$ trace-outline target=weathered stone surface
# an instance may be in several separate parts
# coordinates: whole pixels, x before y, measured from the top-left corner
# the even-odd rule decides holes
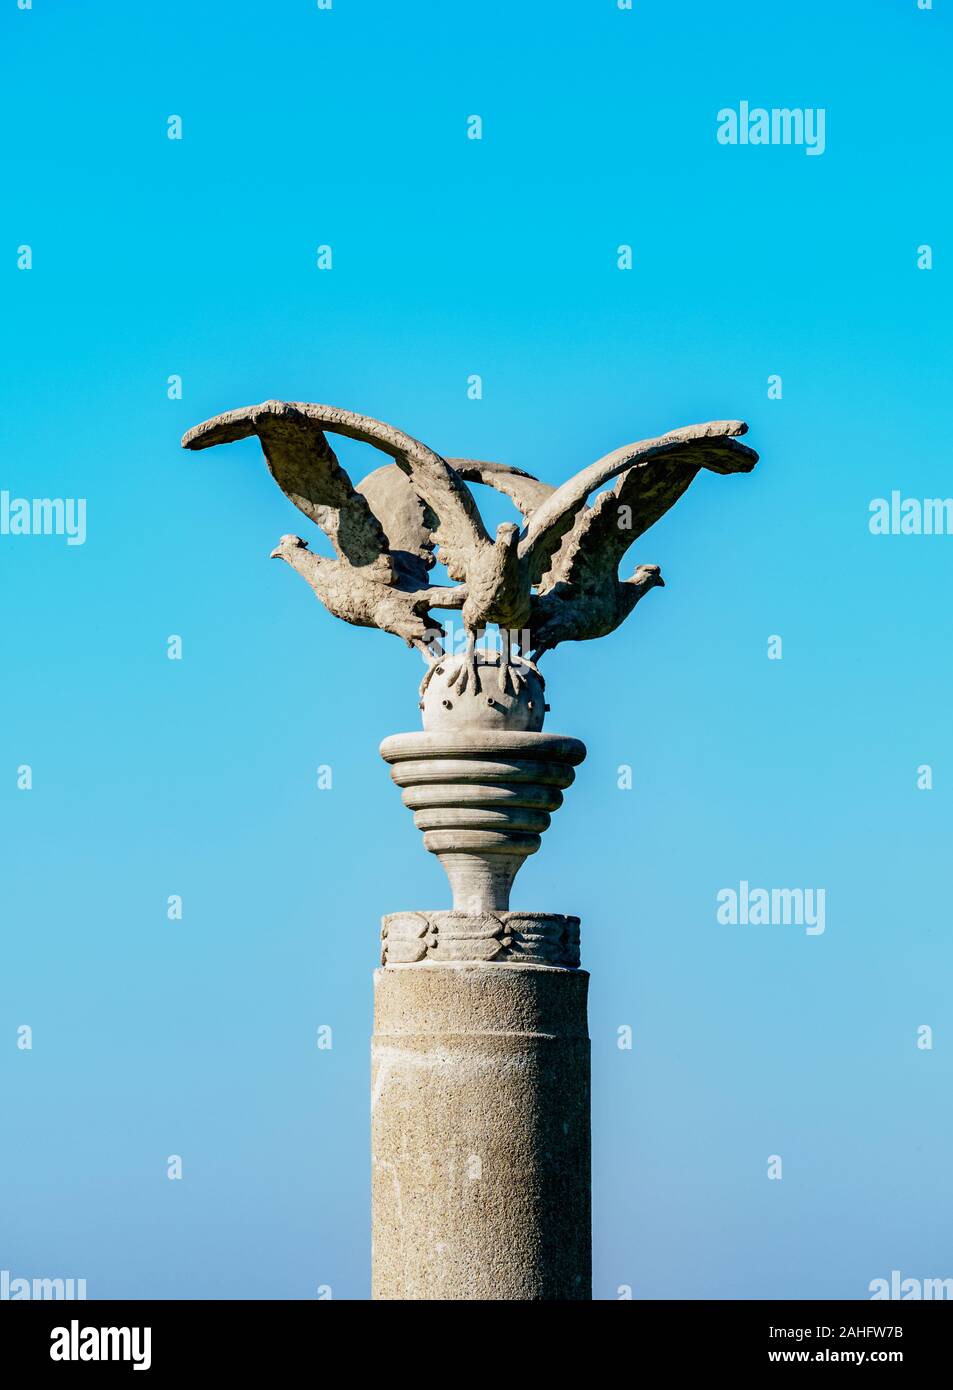
[[[447,458],[390,424],[331,406],[270,401],[220,415],[188,432],[182,445],[196,450],[257,435],[271,473],[285,494],[329,539],[336,558],[315,555],[297,535],[284,536],[273,553],[299,572],[334,617],[393,633],[422,652],[429,664],[419,695],[425,732],[392,736],[380,747],[429,850],[439,857],[453,888],[453,910],[393,913],[383,920],[381,970],[377,971],[373,1060],[374,1296],[389,1299],[589,1299],[590,1285],[589,1046],[586,1025],[586,973],[580,970],[578,918],[509,910],[511,885],[523,860],[535,850],[587,750],[575,739],[544,733],[545,687],[533,660],[561,642],[593,639],[611,632],[662,579],[657,565],[640,565],[628,581],[619,581],[619,564],[628,547],[674,505],[699,471],[750,472],[758,456],[739,442],[743,421],[715,421],[629,444],[606,455],[556,488],[503,464]],[[328,433],[371,444],[391,460],[354,487],[327,440]],[[514,501],[524,524],[505,522],[489,535],[469,484],[493,486]],[[431,609],[460,609],[467,645],[460,655],[444,654],[446,635]],[[489,625],[505,631],[499,657],[482,654],[476,645]],[[445,565],[451,585],[428,585],[435,557]]]
[[[415,823],[424,833],[424,848],[438,856],[451,882],[454,910],[472,914],[507,911],[514,877],[527,856],[538,851],[541,835],[550,823],[550,814],[562,804],[562,791],[573,782],[575,768],[585,757],[585,745],[567,736],[526,731],[465,730],[391,735],[381,743],[381,754],[392,767],[392,779],[403,788],[403,801],[414,813]]]
[[[565,915],[508,911],[475,914],[433,911],[389,914],[383,918],[381,964],[409,964],[424,960],[445,961],[518,961],[568,967],[579,967],[579,918]]]
[[[429,963],[380,969],[375,974],[375,1033],[372,1050],[373,1298],[414,1300],[585,1300],[591,1298],[589,1051],[586,1017],[587,972],[518,964],[441,965]]]
[[[429,732],[481,730],[541,731],[546,710],[544,681],[536,667],[529,660],[518,659],[505,666],[498,653],[476,652],[474,660],[475,679],[461,682],[461,672],[466,662],[465,656],[445,657],[431,665],[420,686],[420,704],[424,729]]]
[[[333,561],[310,553],[303,539],[285,536],[275,552],[302,574],[331,613],[347,622],[391,631],[435,660],[443,658],[440,632],[428,609],[460,608],[469,643],[450,684],[459,693],[479,683],[475,642],[489,624],[519,634],[524,656],[550,649],[562,641],[598,638],[620,624],[647,590],[659,582],[640,568],[627,587],[618,580],[618,564],[627,547],[676,502],[702,467],[718,473],[748,472],[759,456],[736,439],[748,429],[742,421],[714,421],[686,427],[617,448],[553,489],[515,468],[473,460],[456,460],[459,468],[418,440],[383,421],[328,405],[274,400],[224,413],[191,429],[182,439],[183,447],[201,449],[258,435],[272,476],[294,504],[327,534],[339,557]],[[355,488],[327,442],[329,433],[371,444],[390,457],[409,483],[413,496],[385,467]],[[490,537],[466,480],[489,484],[511,496],[524,515],[525,525],[503,522]],[[459,587],[427,588],[427,575],[435,551]],[[521,677],[507,652],[500,671],[501,691],[519,692]],[[618,484],[589,508],[586,500],[615,478]]]

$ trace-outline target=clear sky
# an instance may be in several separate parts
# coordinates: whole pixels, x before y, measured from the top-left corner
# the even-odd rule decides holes
[[[743,416],[763,461],[749,478],[705,475],[626,559],[661,564],[666,580],[614,636],[545,657],[550,729],[584,738],[590,755],[514,894],[514,906],[579,913],[592,987],[595,1297],[864,1297],[873,1278],[953,1276],[950,615],[953,536],[871,536],[872,498],[953,496],[949,419],[949,9],[908,0],[777,5],[666,0],[448,3],[444,0],[165,4],[7,2],[0,25],[0,110],[7,135],[1,237],[0,487],[15,497],[86,498],[87,540],[0,534],[3,627],[0,708],[0,1267],[24,1277],[86,1277],[90,1297],[367,1297],[370,984],[382,912],[448,904],[448,890],[376,752],[381,736],[416,727],[420,659],[391,637],[338,624],[269,552],[281,534],[309,526],[269,479],[255,441],[190,456],[178,447],[183,430],[215,412],[272,397],[329,402],[389,420],[448,454],[502,458],[556,483],[616,445],[695,420]],[[826,930],[719,923],[716,894],[740,885],[824,889]],[[719,144],[717,112],[740,105],[825,110],[825,148]],[[359,476],[377,460],[351,445],[340,456]],[[316,268],[317,246],[332,246],[333,270]]]

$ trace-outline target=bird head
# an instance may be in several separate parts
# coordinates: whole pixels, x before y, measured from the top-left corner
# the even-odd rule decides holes
[[[512,548],[516,543],[519,536],[519,528],[515,523],[509,522],[505,522],[498,525],[496,532],[496,544]]]
[[[302,538],[293,534],[286,534],[281,537],[278,545],[270,554],[270,558],[285,558],[289,552],[296,549],[303,550],[308,550],[307,542]]]
[[[638,566],[631,577],[626,582],[635,585],[645,591],[656,586],[664,587],[665,583],[658,565],[643,565]]]

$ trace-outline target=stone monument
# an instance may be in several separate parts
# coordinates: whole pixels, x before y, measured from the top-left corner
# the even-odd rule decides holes
[[[758,455],[738,441],[746,424],[730,420],[687,427],[616,449],[556,489],[506,464],[441,456],[402,431],[366,416],[328,406],[270,401],[223,414],[187,432],[182,444],[194,450],[257,435],[271,474],[289,499],[329,537],[336,558],[315,555],[302,538],[286,534],[272,553],[300,572],[333,616],[398,635],[422,653],[427,665],[420,691],[422,730],[385,737],[380,750],[429,851],[440,859],[452,888],[451,908],[398,910],[383,918],[372,1049],[373,1296],[382,1300],[586,1300],[591,1298],[589,1055],[586,1006],[588,975],[581,967],[578,917],[510,908],[511,886],[524,859],[534,852],[587,750],[577,738],[542,731],[547,707],[538,661],[557,644],[610,634],[662,578],[657,565],[641,565],[624,581],[618,565],[629,546],[674,504],[701,468],[724,474],[751,471]],[[354,487],[328,442],[329,433],[372,444],[391,459]],[[469,484],[488,485],[509,497],[523,518],[488,535]],[[455,652],[432,609],[459,610],[465,645]],[[445,566],[450,585],[429,584],[435,559]],[[478,645],[492,626],[501,635],[498,652]]]

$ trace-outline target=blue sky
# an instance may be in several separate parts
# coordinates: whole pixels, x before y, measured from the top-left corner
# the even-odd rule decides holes
[[[951,537],[869,535],[871,498],[950,496],[947,99],[951,19],[908,0],[867,4],[548,3],[306,3],[132,6],[38,1],[3,13],[0,106],[8,134],[0,248],[3,337],[0,486],[14,495],[87,498],[88,539],[0,536],[4,629],[0,690],[0,1087],[0,1266],[21,1275],[86,1277],[91,1297],[357,1297],[367,1297],[370,982],[382,912],[447,903],[447,889],[375,751],[381,736],[416,727],[419,658],[392,638],[336,624],[270,551],[281,533],[308,526],[268,478],[255,441],[188,456],[178,438],[209,414],[273,396],[331,402],[394,422],[445,453],[500,458],[556,483],[614,446],[694,420],[743,416],[763,460],[751,477],[703,476],[628,558],[662,565],[666,581],[610,639],[562,648],[544,659],[551,728],[584,738],[590,755],[514,894],[514,905],[579,913],[592,987],[595,1297],[865,1297],[872,1278],[949,1276],[953,1127],[950,1109]],[[826,889],[826,932],[718,924],[716,892],[740,883]],[[716,112],[741,103],[826,110],[826,151],[718,144]],[[377,460],[354,445],[340,457],[360,475]],[[317,765],[332,765],[333,791],[315,790]],[[333,271],[316,270],[317,245],[333,246]],[[183,896],[183,921],[166,920],[168,895]],[[166,1179],[167,1155],[182,1155],[183,1181]],[[632,244],[633,270],[616,269],[619,244]],[[482,115],[484,139],[465,138],[469,115]],[[166,659],[168,635],[182,636],[183,660]],[[933,246],[933,270],[916,269],[920,245]]]

